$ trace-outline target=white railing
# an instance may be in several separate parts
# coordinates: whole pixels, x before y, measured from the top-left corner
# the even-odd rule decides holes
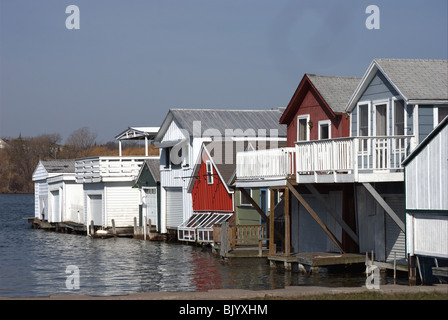
[[[138,157],[128,156],[130,157],[96,157],[77,159],[75,162],[75,175],[77,182],[81,182],[85,183],[102,181],[105,178],[122,178],[135,179],[139,172],[141,166],[145,159],[151,158],[142,156]]]
[[[356,174],[361,171],[402,170],[401,162],[408,156],[414,145],[413,136],[378,136],[376,137],[358,137],[300,142],[296,142],[296,166],[298,174],[304,174],[317,173],[321,174],[348,171]]]
[[[250,179],[286,177],[291,176],[295,174],[295,148],[282,148],[278,149],[273,149],[239,152],[237,153],[236,162],[236,173],[237,179]]]

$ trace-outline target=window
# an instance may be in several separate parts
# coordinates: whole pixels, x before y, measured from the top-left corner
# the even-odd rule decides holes
[[[169,168],[170,166],[170,161],[171,163],[170,157],[171,149],[173,148],[164,148],[165,156],[165,168]]]
[[[326,139],[330,139],[331,137],[331,121],[329,120],[318,121],[319,132],[318,130],[318,139],[321,140]]]
[[[448,107],[438,107],[438,123],[440,123],[447,115],[448,117]]]
[[[213,184],[213,166],[210,160],[207,160],[206,163],[207,179],[207,183],[209,184]]]
[[[309,139],[309,126],[308,128],[309,115],[301,115],[297,117],[297,140],[300,141],[308,141]]]
[[[365,136],[369,136],[369,121],[370,117],[369,116],[369,104],[359,104],[358,107],[358,136],[362,137]],[[364,151],[362,152],[368,151],[368,139],[360,139],[359,142],[359,152]]]
[[[240,190],[240,205],[243,206],[251,206],[251,204],[248,199],[244,196],[244,195]],[[244,188],[244,189],[252,198],[252,189]]]
[[[405,135],[405,119],[404,104],[403,100],[395,100],[394,103],[394,129],[393,135]]]

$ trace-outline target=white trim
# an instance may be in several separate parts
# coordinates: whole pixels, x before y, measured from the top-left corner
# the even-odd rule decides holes
[[[298,115],[297,118],[297,141],[310,141],[310,129],[308,124],[310,120],[310,116],[309,114],[306,114],[302,115]],[[306,119],[306,134],[307,136],[305,140],[300,140],[299,137],[299,120],[303,120],[301,119]]]
[[[214,182],[213,177],[213,165],[211,160],[206,160],[206,164],[207,180],[207,184],[209,185],[213,185]],[[210,177],[210,181],[209,179]]]
[[[368,101],[359,101],[356,106],[357,110],[357,123],[356,136],[359,137],[364,137],[360,135],[360,110],[359,106],[362,105],[367,105],[367,113],[368,117],[367,122],[367,136],[364,136],[367,137],[371,135],[371,125],[372,127],[371,121],[372,105],[370,100]],[[361,152],[358,148],[358,154],[361,155],[368,155],[370,154],[370,150],[371,142],[369,138],[367,141],[367,150],[361,150]]]
[[[243,195],[241,191],[239,191],[240,193],[240,202],[239,200],[240,204],[238,205],[246,207],[252,207],[252,204],[248,203],[242,203],[241,201],[244,195]],[[249,192],[250,197],[252,197],[252,188],[249,188],[245,187],[246,191],[248,190],[246,189],[250,189],[249,190],[248,194]]]
[[[390,126],[389,115],[390,109],[389,111],[390,104],[390,100],[388,99],[380,99],[382,100],[378,100],[372,101],[373,108],[372,109],[373,120],[372,123],[372,136],[377,136],[376,127],[376,107],[379,105],[386,105],[386,135],[389,136],[390,134]]]
[[[437,127],[438,123],[438,106],[434,106],[433,109],[433,128]]]
[[[413,116],[413,133],[415,137],[415,144],[418,145],[420,141],[419,140],[419,105],[417,104],[414,105]]]
[[[328,125],[328,139],[330,139],[332,138],[331,131],[331,120],[321,120],[319,121],[318,122],[318,140],[322,140],[321,137],[321,126],[326,125]]]

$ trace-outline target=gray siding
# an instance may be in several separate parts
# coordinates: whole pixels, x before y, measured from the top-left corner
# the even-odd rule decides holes
[[[377,100],[390,98],[398,95],[398,92],[391,86],[387,80],[382,74],[379,70],[372,80],[367,88],[362,95],[359,101],[372,100]]]
[[[420,142],[432,131],[434,127],[433,118],[433,106],[425,106],[421,105],[423,106],[419,106],[418,114],[419,132],[419,142]]]

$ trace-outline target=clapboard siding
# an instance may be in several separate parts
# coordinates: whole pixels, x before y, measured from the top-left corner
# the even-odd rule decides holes
[[[441,130],[433,139],[420,153],[407,164],[406,169],[406,209],[421,210],[425,209],[432,210],[448,210],[448,170],[446,169],[448,164],[448,130]]]
[[[414,253],[428,256],[432,256],[448,258],[448,216],[436,216],[425,214],[415,214],[413,221],[413,230],[409,230],[409,232],[413,232]]]

